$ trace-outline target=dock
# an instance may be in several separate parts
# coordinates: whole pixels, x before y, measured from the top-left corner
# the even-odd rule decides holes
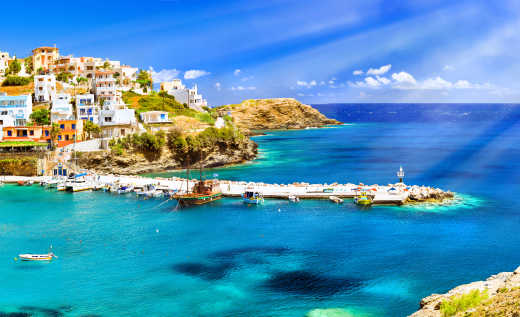
[[[432,198],[440,199],[453,197],[453,193],[430,187],[422,186],[408,186],[402,183],[383,185],[348,184],[317,184],[303,183],[281,184],[270,184],[259,182],[246,182],[223,180],[218,180],[224,197],[239,197],[247,190],[254,190],[262,193],[264,198],[279,199],[287,199],[291,196],[295,196],[301,199],[318,199],[327,200],[331,196],[349,199],[354,198],[361,190],[373,198],[372,205],[402,205],[409,201],[425,201]],[[174,177],[170,178],[151,178],[139,176],[99,175],[92,174],[88,176],[91,182],[104,185],[123,184],[138,186],[153,185],[164,190],[185,191],[187,184],[186,179]],[[31,180],[37,183],[50,177],[40,176],[34,177],[12,176],[1,176],[0,181],[6,183],[15,183],[19,181]],[[189,191],[196,184],[197,180],[189,180],[188,185]]]

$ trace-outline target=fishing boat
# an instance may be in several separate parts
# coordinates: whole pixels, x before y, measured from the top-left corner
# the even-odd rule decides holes
[[[69,178],[65,184],[65,190],[69,192],[78,192],[83,191],[92,190],[93,187],[91,183],[86,181],[84,177],[88,174],[85,173],[81,173],[81,174],[74,175],[70,177]]]
[[[32,186],[34,182],[35,181],[29,180],[21,180],[17,181],[17,183],[19,186]]]
[[[333,202],[338,204],[343,203],[343,199],[340,198],[336,196],[329,196],[329,200]]]
[[[222,194],[219,183],[215,181],[209,180],[203,180],[202,173],[202,167],[201,162],[199,168],[200,176],[197,182],[190,191],[189,184],[190,179],[189,168],[189,158],[188,156],[187,167],[186,192],[176,194],[172,197],[177,200],[180,207],[184,207],[196,205],[201,205],[209,203],[222,198]]]
[[[130,193],[134,190],[134,188],[133,186],[121,185],[117,191],[117,193],[121,195],[121,194],[125,194]]]
[[[44,254],[19,254],[19,258],[23,261],[49,261],[53,259],[54,258],[59,258],[51,252],[50,253]]]
[[[372,197],[371,197],[365,193],[367,192],[362,192],[362,193],[355,197],[354,199],[354,203],[361,206],[368,206],[372,204]]]
[[[263,194],[255,190],[251,189],[246,189],[244,193],[242,194],[243,202],[249,204],[254,204],[258,205],[263,203],[264,199]]]

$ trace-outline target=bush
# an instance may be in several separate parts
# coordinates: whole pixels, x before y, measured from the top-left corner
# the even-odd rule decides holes
[[[481,292],[477,289],[463,295],[451,297],[450,300],[446,300],[441,303],[440,310],[443,316],[444,317],[454,316],[457,313],[466,311],[467,309],[472,308],[477,306],[484,300],[488,298],[487,291]]]
[[[49,125],[50,123],[50,111],[44,108],[39,109],[35,110],[30,114],[30,118],[34,123],[38,125]]]
[[[31,78],[30,77],[12,76],[7,76],[7,77],[2,84],[2,86],[22,86],[27,85],[31,82]]]

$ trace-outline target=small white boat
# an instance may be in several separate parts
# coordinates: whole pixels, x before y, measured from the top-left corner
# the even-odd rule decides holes
[[[86,176],[86,173],[82,173],[71,177],[70,176],[68,180],[65,184],[65,190],[71,192],[77,192],[91,190],[93,189],[93,185],[85,180],[84,176]]]
[[[335,203],[340,204],[344,202],[343,199],[340,198],[336,196],[329,196],[329,200]]]
[[[293,195],[289,195],[288,199],[290,200],[288,201],[295,202],[299,202],[300,200],[297,196]]]
[[[123,185],[118,188],[117,193],[121,195],[121,194],[125,194],[130,193],[134,190],[134,187],[132,186]]]
[[[49,261],[53,259],[54,258],[59,258],[51,252],[50,253],[44,254],[19,254],[19,258],[23,261]]]

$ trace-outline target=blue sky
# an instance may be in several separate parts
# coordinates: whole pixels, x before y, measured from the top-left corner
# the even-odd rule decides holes
[[[149,0],[145,1],[53,1],[51,5],[43,2],[3,3],[3,12],[15,12],[2,15],[0,49],[22,57],[28,56],[33,47],[57,44],[62,54],[105,57],[145,69],[153,69],[156,81],[180,77],[190,86],[196,83],[210,104],[215,105],[239,102],[249,98],[293,97],[307,103],[354,102],[520,102],[520,44],[520,5],[518,1],[454,1],[432,0],[399,1],[295,0],[245,1]]]

